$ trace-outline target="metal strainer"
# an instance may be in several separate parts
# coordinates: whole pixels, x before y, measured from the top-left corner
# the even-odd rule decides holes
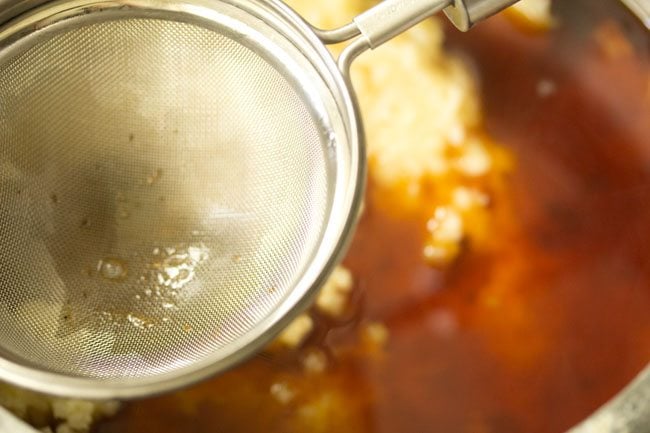
[[[364,175],[363,140],[347,78],[350,63],[361,51],[375,46],[448,5],[448,1],[386,1],[338,30],[324,31],[311,28],[281,2],[246,0],[68,0],[14,3],[0,14],[0,133],[0,379],[53,394],[95,398],[143,396],[184,385],[234,365],[263,346],[309,302],[341,254],[357,216]],[[461,28],[513,1],[458,3],[450,9]],[[356,37],[336,64],[323,44]]]

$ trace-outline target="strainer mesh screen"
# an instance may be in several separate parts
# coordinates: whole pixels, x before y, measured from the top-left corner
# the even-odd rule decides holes
[[[322,131],[297,85],[266,60],[228,36],[190,24],[156,19],[131,18],[81,26],[23,48],[0,67],[0,339],[4,356],[46,370],[74,376],[110,378],[157,375],[190,363],[226,346],[253,327],[281,301],[318,246],[330,204],[329,166]]]

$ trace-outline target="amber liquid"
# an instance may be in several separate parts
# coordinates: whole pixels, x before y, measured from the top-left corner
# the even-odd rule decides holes
[[[516,163],[503,191],[494,192],[492,207],[494,221],[491,247],[476,251],[470,244],[456,265],[445,271],[430,268],[422,259],[425,213],[394,211],[393,195],[370,185],[367,208],[346,262],[357,280],[351,316],[335,324],[322,320],[303,350],[260,356],[220,377],[176,393],[128,404],[121,414],[97,428],[100,433],[170,432],[394,432],[541,433],[566,431],[614,395],[650,361],[650,68],[638,46],[626,55],[607,50],[594,35],[601,28],[582,23],[571,35],[554,32],[544,35],[523,33],[502,19],[495,19],[464,35],[450,35],[450,46],[470,54],[483,85],[487,132],[514,152]],[[373,351],[359,342],[358,331],[368,320],[381,321],[391,334],[385,348]],[[306,375],[299,366],[302,352],[316,346],[330,355],[326,373]],[[275,382],[287,385],[295,393],[288,403],[278,402],[268,391]],[[543,97],[537,93],[540,80],[551,80],[555,89]]]

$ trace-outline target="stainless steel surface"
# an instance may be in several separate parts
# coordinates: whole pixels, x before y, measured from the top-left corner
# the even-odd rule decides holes
[[[282,6],[254,2],[168,3],[139,2],[94,4],[91,0],[48,4],[0,29],[1,110],[0,251],[0,377],[19,385],[56,394],[90,397],[129,397],[150,394],[186,384],[235,364],[265,343],[307,303],[340,254],[357,213],[364,167],[352,102],[334,63],[307,27]]]
[[[650,30],[650,1],[646,0],[621,0],[640,20],[642,22],[646,29]]]
[[[373,49],[391,39],[400,33],[439,11],[450,4],[451,0],[432,0],[428,1],[410,0],[384,0],[374,7],[356,17],[354,20],[369,47]]]
[[[341,70],[346,76],[352,63],[360,54],[369,49],[373,49],[388,41],[412,26],[444,9],[446,13],[458,28],[462,30],[468,30],[475,22],[493,15],[518,0],[477,0],[468,2],[449,0],[385,0],[365,12],[354,18],[353,23],[331,31],[315,30],[324,42],[330,43],[339,42],[350,39],[360,34],[361,36],[350,43],[342,53],[338,62]]]
[[[467,31],[476,23],[491,16],[516,2],[518,0],[453,0],[451,5],[444,9],[445,14],[456,27],[462,31]]]
[[[570,433],[650,433],[650,365],[647,366],[625,389],[593,415],[569,432]]]
[[[11,413],[2,407],[0,405],[0,433],[36,433],[36,430],[17,418]]]

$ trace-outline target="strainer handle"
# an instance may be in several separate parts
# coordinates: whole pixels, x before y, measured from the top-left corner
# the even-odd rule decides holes
[[[358,55],[367,50],[375,48],[427,18],[442,10],[457,28],[464,32],[477,22],[494,14],[518,0],[385,0],[355,17],[353,22],[341,28],[329,31],[316,30],[320,37],[325,43],[341,42],[355,36],[359,36],[343,50],[339,59],[339,67],[346,75],[349,70],[350,64]]]
[[[448,18],[456,27],[462,31],[467,31],[476,23],[493,15],[518,1],[519,0],[453,0],[452,4],[445,8],[444,12]]]
[[[373,49],[384,43],[451,4],[451,0],[384,0],[376,6],[362,13],[353,19],[361,34],[368,48]]]

